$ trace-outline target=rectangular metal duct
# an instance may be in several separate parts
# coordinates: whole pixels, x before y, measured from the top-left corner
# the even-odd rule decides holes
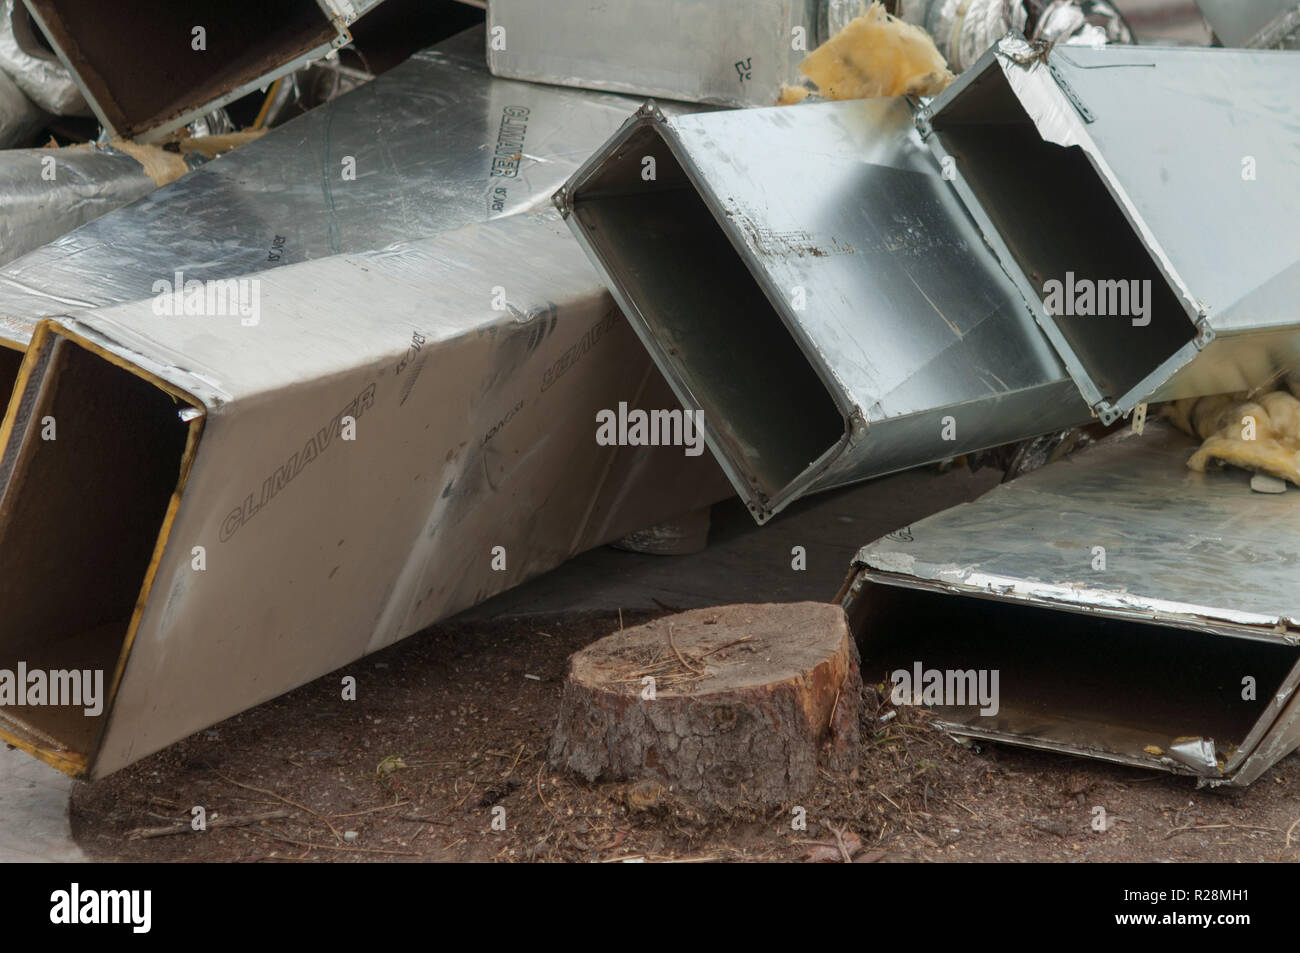
[[[876,541],[859,551],[842,597],[864,654],[864,672],[929,671],[998,673],[998,711],[988,714],[952,695],[935,707],[940,725],[957,737],[982,738],[1197,776],[1212,784],[1247,785],[1300,743],[1300,600],[1295,582],[1296,551],[1300,551],[1300,496],[1252,494],[1244,470],[1191,473],[1184,464],[1197,442],[1160,422],[1148,425],[1145,435],[1122,434]]]
[[[669,117],[650,102],[577,171],[555,200],[685,407],[703,411],[707,442],[759,523],[807,493],[1085,422],[1091,418],[1062,366],[918,137],[908,105],[901,99],[825,103]]]
[[[170,0],[118,0],[110,4],[97,0],[23,0],[63,63],[72,73],[93,112],[110,136],[151,142],[190,121],[352,41],[347,27],[381,0],[192,0],[183,4]]]
[[[372,252],[302,263],[230,282],[225,301],[254,297],[256,315],[207,305],[205,314],[158,314],[163,297],[42,322],[25,360],[15,397],[0,431],[0,669],[103,670],[108,699],[99,717],[66,707],[0,708],[0,736],[71,774],[100,777],[205,727],[368,654],[598,545],[721,499],[729,492],[712,459],[672,446],[602,446],[596,442],[596,412],[619,407],[658,409],[674,403],[669,390],[555,213],[546,209]]]
[[[736,106],[767,106],[776,103],[783,83],[799,83],[798,65],[807,54],[859,13],[859,0],[741,0],[725,4],[710,0],[657,0],[647,3],[611,3],[601,0],[493,0],[488,6],[488,60],[493,73],[499,76],[662,98]]]
[[[1141,402],[1248,389],[1278,378],[1300,360],[1300,325],[1294,306],[1300,295],[1300,202],[1300,58],[1285,53],[1186,48],[1056,47],[1049,52],[1008,36],[918,114],[918,122],[935,154],[954,170],[953,184],[1098,416],[1109,424]],[[1145,301],[1145,313],[1138,313],[1130,297],[1136,290]]]
[[[181,272],[189,279],[218,280],[333,254],[378,249],[392,243],[523,211],[544,203],[587,156],[617,130],[637,103],[621,96],[495,79],[483,64],[481,26],[426,49],[366,85],[328,103],[207,164],[132,205],[110,213],[0,268],[0,342],[24,348],[39,318],[150,297],[155,283]],[[0,360],[0,397],[7,397],[13,383]],[[343,179],[344,156],[355,160],[356,179]]]

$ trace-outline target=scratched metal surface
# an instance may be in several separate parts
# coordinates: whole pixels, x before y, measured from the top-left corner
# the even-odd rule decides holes
[[[217,280],[338,253],[363,251],[530,209],[546,202],[552,192],[639,104],[623,97],[494,79],[484,65],[481,26],[418,54],[372,82],[285,124],[259,139],[6,265],[0,272],[0,337],[25,346],[38,318],[149,297],[154,283],[182,270],[186,279]],[[512,114],[501,149],[502,159],[495,176],[493,164],[507,111]],[[343,158],[356,158],[356,180],[342,181]],[[522,157],[511,135],[523,126]]]
[[[799,83],[798,65],[804,56],[859,12],[857,0],[741,0],[723,4],[713,0],[662,0],[650,3],[611,2],[607,0],[494,0],[488,6],[488,29],[498,31],[503,47],[489,50],[489,63],[495,75],[541,82],[636,94],[641,96],[737,106],[767,106],[777,101],[782,83]],[[796,28],[803,31],[803,49],[795,48]]]
[[[998,487],[973,502],[960,505],[911,526],[911,540],[883,538],[864,547],[854,561],[860,566],[931,582],[953,590],[1029,603],[1171,622],[1184,627],[1300,645],[1300,492],[1272,496],[1250,492],[1245,471],[1195,473],[1184,466],[1198,442],[1158,421],[1141,436],[1127,434],[1108,439],[1063,463],[1051,465]],[[1092,546],[1106,547],[1106,571],[1091,570]]]
[[[648,127],[667,140],[701,196],[843,413],[845,437],[775,493],[761,488],[760,460],[752,449],[733,445],[706,414],[706,438],[760,523],[806,493],[1085,422],[1090,416],[1066,372],[917,135],[907,103],[900,99],[816,104],[657,118],[646,113],[631,122],[569,181],[564,203],[581,206],[585,187],[598,194],[603,167],[616,164],[623,145]],[[638,274],[660,251],[648,235],[642,247],[609,254],[610,236],[570,215],[570,223],[686,407],[700,408],[700,388],[726,388],[728,381],[690,370],[713,359],[709,353],[688,353],[674,346],[667,316],[677,304],[675,287],[638,282]],[[952,412],[956,419],[956,440],[945,440],[942,418]],[[797,311],[790,297],[794,288],[806,290],[806,307]],[[698,321],[714,321],[716,312],[700,306]]]
[[[328,672],[546,571],[578,553],[725,498],[726,486],[709,456],[687,457],[679,447],[600,446],[592,439],[595,414],[604,407],[668,407],[672,395],[553,209],[469,226],[412,242],[260,272],[260,321],[252,327],[219,315],[184,319],[155,314],[148,299],[57,321],[100,345],[127,366],[172,382],[199,401],[205,419],[172,523],[159,529],[157,574],[151,586],[126,580],[129,593],[143,592],[138,632],[124,651],[125,666],[91,770],[100,776],[201,728]],[[87,492],[53,502],[48,484],[3,476],[18,457],[53,465],[56,443],[31,440],[37,396],[54,391],[60,363],[37,364],[15,412],[14,438],[0,463],[0,499],[39,522],[52,546],[85,543],[103,499]],[[19,607],[48,619],[62,604],[42,583],[26,589],[0,615],[0,659],[31,633],[14,631]],[[86,401],[120,417],[139,406],[110,384]],[[359,456],[337,437],[338,415],[356,413]],[[41,519],[46,505],[87,513],[83,526]],[[0,528],[0,560],[21,560],[11,522]],[[117,510],[148,520],[149,506],[129,493]],[[495,310],[488,292],[505,269],[506,309]],[[192,544],[211,553],[205,572],[192,571]],[[495,545],[510,555],[500,566],[477,556]],[[61,345],[47,338],[29,357],[39,362]],[[108,538],[102,551],[121,556],[119,539]]]

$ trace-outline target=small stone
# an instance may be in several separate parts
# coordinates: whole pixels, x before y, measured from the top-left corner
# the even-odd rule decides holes
[[[1250,483],[1251,488],[1254,492],[1277,494],[1285,493],[1287,489],[1287,481],[1267,474],[1257,473],[1252,476]]]
[[[350,830],[345,832],[344,833],[343,837],[346,843],[353,843],[359,838],[359,832]]]

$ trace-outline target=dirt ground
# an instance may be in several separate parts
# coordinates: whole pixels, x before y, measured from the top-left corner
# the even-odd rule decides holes
[[[1293,754],[1244,791],[1197,791],[1191,779],[998,745],[965,748],[927,725],[924,709],[906,708],[882,722],[892,709],[880,688],[884,673],[865,670],[864,753],[852,777],[824,776],[818,790],[805,801],[807,830],[793,830],[793,804],[765,816],[706,821],[684,804],[644,798],[628,784],[588,784],[547,770],[544,760],[569,654],[620,626],[616,613],[506,622],[454,622],[440,626],[187,739],[104,780],[75,787],[71,808],[74,837],[93,859],[127,861],[844,861],[1297,861],[1300,857],[1300,758]],[[209,830],[190,831],[191,808],[205,808]],[[346,674],[357,678],[357,701],[343,701],[341,683]],[[1091,829],[1097,806],[1105,808],[1109,830]],[[627,614],[625,626],[654,617]]]

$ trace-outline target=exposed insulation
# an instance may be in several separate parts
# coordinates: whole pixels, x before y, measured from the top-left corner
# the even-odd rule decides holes
[[[810,95],[811,90],[804,86],[794,86],[787,84],[782,84],[780,95],[775,105],[783,106],[792,105],[802,101]]]
[[[906,95],[936,95],[955,78],[926,30],[890,16],[879,2],[874,2],[863,15],[851,21],[841,30],[806,57],[799,70],[816,84],[821,94],[829,99],[839,100]]]
[[[267,129],[251,129],[239,132],[180,138],[177,143],[182,155],[196,152],[208,159],[214,158],[224,152],[241,146],[262,136]]]
[[[1228,394],[1178,400],[1165,406],[1164,413],[1180,429],[1203,440],[1202,445],[1188,461],[1188,468],[1201,473],[1212,460],[1277,477],[1300,486],[1300,400],[1284,389],[1263,395],[1255,400],[1247,399],[1246,394]]]
[[[159,146],[139,144],[121,139],[113,139],[110,144],[113,148],[130,156],[140,163],[145,173],[161,187],[187,173],[189,169],[181,155],[166,150]]]

